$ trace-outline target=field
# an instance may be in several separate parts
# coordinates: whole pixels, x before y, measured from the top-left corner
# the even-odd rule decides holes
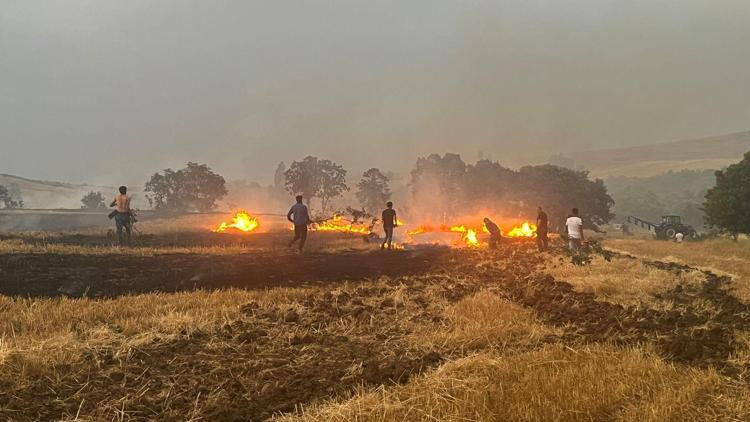
[[[286,247],[290,234],[282,229],[243,235],[211,233],[209,221],[183,220],[145,223],[134,248],[116,248],[103,228],[65,233],[4,234],[0,239],[0,420],[337,420],[341,421],[632,420],[750,420],[750,306],[750,248],[747,243],[716,241],[688,244],[626,239],[604,241],[613,256],[594,255],[589,265],[574,265],[559,244],[548,253],[538,254],[532,239],[506,240],[498,250],[421,245],[386,252],[354,235],[312,232],[307,252],[300,255]]]

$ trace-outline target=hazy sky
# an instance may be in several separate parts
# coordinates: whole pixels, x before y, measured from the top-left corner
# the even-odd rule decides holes
[[[313,154],[338,161],[354,171],[373,166],[405,172],[420,154],[457,151],[473,162],[480,150],[503,163],[546,158],[553,153],[699,137],[750,129],[750,0],[528,0],[506,1],[372,0],[270,1],[0,0],[0,172],[54,180],[101,183],[142,183],[154,170],[182,166],[188,160],[205,162],[230,179],[245,177],[268,183],[277,164]]]

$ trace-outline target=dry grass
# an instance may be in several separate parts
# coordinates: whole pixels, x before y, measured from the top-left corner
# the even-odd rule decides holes
[[[346,314],[322,325],[285,325],[269,320],[269,336],[283,343],[317,329],[352,338],[363,334],[398,332],[381,340],[388,348],[400,341],[417,351],[437,350],[449,362],[406,383],[359,390],[352,396],[313,405],[301,415],[278,417],[282,420],[382,421],[591,420],[750,420],[750,390],[712,371],[669,365],[647,347],[630,349],[608,345],[582,346],[562,343],[563,330],[542,324],[531,310],[514,304],[490,287],[451,304],[442,293],[452,283],[472,284],[471,276],[459,279],[445,274],[420,276],[421,285],[406,277],[331,287],[281,288],[264,291],[229,290],[210,292],[201,291],[170,294],[149,294],[105,300],[77,299],[27,299],[0,297],[0,384],[18,390],[41,375],[56,380],[66,379],[75,365],[87,368],[86,356],[105,348],[116,359],[126,361],[133,348],[208,333],[207,351],[221,354],[230,348],[216,334],[219,328],[243,318],[241,306],[253,301],[263,309],[296,309],[305,319],[312,314],[312,305],[301,305],[312,296],[331,292],[331,307],[339,307],[335,299],[345,292],[360,299],[374,314],[364,321]],[[572,283],[578,290],[592,292],[602,300],[632,305],[669,306],[651,299],[653,295],[680,284],[700,281],[696,272],[679,275],[646,266],[635,260],[615,258],[611,263],[598,259],[583,267],[560,263],[545,268],[557,279]],[[746,244],[712,243],[677,245],[672,243],[625,240],[609,242],[610,247],[657,259],[672,259],[706,267],[693,259],[725,269],[724,260],[737,263],[750,257]],[[188,253],[221,254],[248,253],[249,247],[184,248],[89,248],[48,244],[34,247],[17,241],[0,242],[0,253],[139,254]],[[218,392],[191,407],[170,408],[170,416],[201,417],[201,406],[221,407],[228,400]],[[375,247],[357,238],[321,243],[320,250],[335,251]],[[741,332],[737,340],[745,345],[731,359],[736,363],[749,362],[750,336]],[[109,397],[101,401],[113,409],[123,403]],[[360,288],[389,290],[385,293],[354,293]],[[383,294],[391,301],[393,310],[382,311]],[[127,400],[138,401],[134,391],[128,391]],[[501,261],[488,261],[480,265],[506,265]],[[363,371],[362,365],[353,364],[352,371]],[[425,303],[417,302],[412,295],[421,295]],[[248,383],[256,374],[247,371]],[[438,322],[431,318],[436,314],[443,316]]]
[[[555,334],[559,334],[560,330],[541,325],[531,311],[502,298],[496,294],[487,290],[483,290],[475,294],[445,308],[443,325],[440,330],[424,332],[413,337],[412,341],[419,346],[426,349],[452,350],[461,355],[474,351],[495,349],[502,350],[530,347],[539,344],[546,337]]]
[[[709,240],[701,242],[685,242],[680,244],[672,242],[649,240],[622,239],[607,241],[606,246],[611,249],[628,253],[640,257],[665,261],[670,261],[682,263],[711,271],[720,274],[724,274],[732,276],[736,293],[743,300],[750,301],[750,240],[741,240],[737,242],[726,239]]]
[[[750,391],[711,371],[677,368],[664,362],[650,352],[636,349],[622,349],[605,345],[576,350],[560,345],[552,345],[539,350],[512,356],[481,354],[456,360],[404,386],[382,387],[374,391],[362,390],[352,399],[318,405],[306,410],[302,416],[280,417],[280,421],[439,421],[568,420],[573,421],[606,420],[639,420],[652,421],[675,420],[745,420],[750,417]]]
[[[575,287],[577,291],[592,293],[600,300],[634,306],[648,306],[663,309],[670,304],[654,299],[654,295],[667,291],[682,283],[699,284],[702,280],[702,274],[695,272],[677,274],[645,265],[640,261],[623,258],[614,258],[609,262],[598,256],[592,260],[591,264],[586,266],[574,265],[567,261],[561,262],[553,261],[544,269],[557,280],[568,282]]]
[[[108,246],[85,246],[56,243],[28,243],[18,240],[0,240],[0,254],[12,254],[16,253],[35,254],[80,255],[104,255],[137,256],[154,256],[168,254],[190,254],[213,255],[235,255],[257,251],[262,248],[243,246],[214,246],[204,247],[200,246],[182,247],[130,247]]]
[[[168,294],[149,294],[106,300],[74,299],[25,299],[0,296],[0,368],[17,368],[9,373],[44,371],[60,363],[75,364],[87,350],[105,348],[112,349],[115,356],[126,353],[129,348],[154,341],[168,341],[178,336],[198,331],[206,331],[239,318],[240,305],[253,301],[260,303],[289,303],[305,297],[308,293],[306,289],[275,289],[266,292],[231,290],[208,292],[202,291]]]

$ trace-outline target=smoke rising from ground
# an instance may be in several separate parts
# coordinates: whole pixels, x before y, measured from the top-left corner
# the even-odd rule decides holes
[[[632,145],[746,130],[750,119],[750,88],[745,79],[750,70],[750,5],[743,0],[540,1],[358,1],[250,2],[152,1],[107,2],[82,0],[59,2],[5,1],[0,27],[0,172],[36,178],[106,185],[140,185],[157,170],[182,167],[189,160],[206,163],[229,180],[244,178],[268,184],[278,163],[313,155],[341,162],[353,175],[371,167],[406,174],[418,157],[434,152],[455,152],[472,161],[480,151],[507,166],[542,160],[557,152],[573,155],[579,149]]]

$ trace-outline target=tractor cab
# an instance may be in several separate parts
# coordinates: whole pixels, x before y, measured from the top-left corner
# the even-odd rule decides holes
[[[681,217],[676,215],[664,215],[666,216],[662,216],[662,224],[667,225],[680,225],[682,224],[681,219]]]

